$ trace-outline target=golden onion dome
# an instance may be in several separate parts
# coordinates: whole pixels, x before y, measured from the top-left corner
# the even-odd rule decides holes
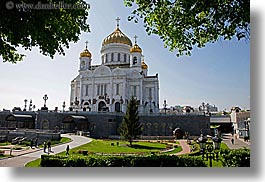
[[[88,51],[87,47],[83,52],[80,53],[80,57],[87,57],[91,58],[92,56],[92,54]]]
[[[134,52],[142,53],[142,49],[135,43],[134,45],[130,50],[131,53]]]
[[[142,69],[148,69],[148,66],[143,60],[141,65],[142,67]]]
[[[102,46],[112,43],[118,43],[125,44],[131,46],[132,46],[132,43],[130,39],[117,27],[117,29],[112,33],[105,38],[102,43]]]

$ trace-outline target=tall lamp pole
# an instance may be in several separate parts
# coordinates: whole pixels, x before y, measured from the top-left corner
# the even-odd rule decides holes
[[[27,99],[25,99],[24,102],[25,102],[25,106],[24,111],[26,111],[27,103]]]
[[[218,162],[219,158],[219,150],[221,146],[221,142],[222,140],[216,133],[215,137],[212,138],[212,142],[207,142],[207,137],[203,136],[203,134],[201,130],[201,135],[198,139],[198,141],[200,145],[201,150],[203,159],[206,159],[208,161],[209,158],[209,164],[211,168],[212,166],[212,161],[215,160]],[[206,157],[205,155],[206,153]]]
[[[46,93],[43,98],[44,102],[44,106],[46,109],[46,102],[48,99],[48,97]]]
[[[64,111],[65,106],[66,108],[65,102],[64,100],[62,107],[63,107],[63,113]]]
[[[164,105],[163,103],[165,113],[166,115],[166,110],[167,110],[166,106],[167,106],[166,100],[164,100]]]
[[[30,99],[29,107],[29,111],[33,110],[32,109],[32,99]]]

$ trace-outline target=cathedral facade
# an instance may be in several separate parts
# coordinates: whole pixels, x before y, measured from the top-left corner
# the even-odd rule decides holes
[[[132,42],[119,28],[119,22],[115,30],[103,40],[101,50],[101,65],[93,65],[92,56],[91,52],[86,48],[80,55],[80,61],[79,74],[71,81],[70,109],[74,111],[117,112],[126,112],[127,105],[131,97],[137,98],[139,113],[144,114],[155,113],[159,113],[159,83],[158,74],[154,75],[148,75],[148,66],[144,61],[144,57],[142,53],[142,50],[137,43],[137,36],[133,37],[135,38],[134,45]]]

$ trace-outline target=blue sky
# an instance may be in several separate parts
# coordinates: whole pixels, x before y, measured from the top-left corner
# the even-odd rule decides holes
[[[32,99],[37,108],[43,107],[43,95],[47,93],[48,97],[47,106],[53,110],[56,106],[62,109],[62,104],[64,100],[69,108],[70,86],[71,80],[78,74],[79,62],[79,54],[85,49],[85,41],[89,41],[89,49],[92,54],[92,64],[100,64],[100,55],[101,43],[105,37],[114,31],[116,24],[115,17],[121,17],[120,28],[132,41],[135,34],[139,37],[137,43],[142,48],[145,60],[149,67],[149,75],[159,74],[160,84],[160,108],[166,98],[168,105],[191,105],[197,108],[203,101],[217,106],[221,110],[225,109],[230,110],[231,107],[238,106],[244,109],[249,109],[250,105],[250,43],[245,41],[239,41],[235,40],[227,41],[220,41],[213,44],[207,44],[206,48],[198,49],[195,48],[192,52],[192,56],[176,57],[176,52],[170,52],[164,46],[163,42],[155,35],[148,36],[141,22],[137,24],[127,21],[127,17],[129,16],[132,9],[124,7],[122,0],[105,0],[102,7],[103,1],[87,1],[91,6],[88,22],[91,29],[91,33],[82,33],[78,42],[70,44],[70,48],[65,51],[67,55],[63,56],[56,55],[54,59],[45,56],[40,53],[38,48],[35,48],[31,51],[26,51],[18,48],[19,52],[26,54],[24,61],[16,64],[4,63],[0,57],[0,110],[4,109],[11,109],[15,106],[24,107],[24,99]]]

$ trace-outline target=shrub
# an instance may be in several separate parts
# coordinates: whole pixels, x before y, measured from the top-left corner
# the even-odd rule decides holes
[[[221,150],[221,152],[220,152],[224,160],[222,160],[223,166],[232,167],[250,167],[250,149],[241,149],[233,150],[223,149],[225,150]]]
[[[67,157],[68,156],[53,155],[55,156],[41,155],[41,166],[44,167],[206,167],[206,166],[202,159],[198,158],[199,157],[181,156],[155,155],[141,156],[104,156],[96,155],[77,157],[73,156]]]
[[[4,152],[5,154],[4,150],[0,150],[0,156],[4,156]]]

